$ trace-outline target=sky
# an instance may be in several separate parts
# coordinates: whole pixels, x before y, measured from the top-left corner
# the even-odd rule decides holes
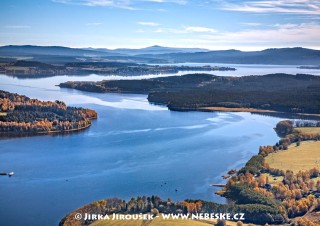
[[[79,48],[86,47],[115,49],[116,48],[141,48],[154,45],[189,48],[203,48],[215,50],[236,49],[245,51],[260,50],[269,48],[300,47],[320,49],[320,0],[184,0],[0,0],[0,46],[9,45],[65,46]]]

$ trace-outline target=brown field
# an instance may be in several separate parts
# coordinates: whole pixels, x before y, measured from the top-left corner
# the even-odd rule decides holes
[[[296,131],[306,134],[320,134],[320,127],[302,127],[298,128],[295,128]]]
[[[155,218],[155,219],[151,221],[133,220],[128,221],[120,220],[103,220],[95,222],[90,225],[95,226],[148,226],[185,226],[208,226],[213,224],[211,224],[190,220],[181,220],[183,219],[175,220],[165,220],[161,218]]]
[[[6,67],[7,70],[22,70],[27,71],[31,69],[28,67],[13,66],[12,66]]]
[[[251,113],[257,112],[261,113],[268,112],[273,112],[275,111],[266,110],[251,108],[234,108],[218,107],[203,107],[198,109],[206,110],[215,111],[232,112],[253,112]]]
[[[267,173],[265,173],[261,174],[267,177],[268,177],[269,181],[269,184],[272,184],[283,181],[283,176],[272,176],[271,174]]]
[[[298,113],[298,115],[311,116],[320,116],[320,114],[314,114],[302,113]]]
[[[282,151],[268,155],[265,159],[270,166],[270,167],[280,169],[285,171],[287,170],[291,170],[296,174],[299,170],[304,171],[309,170],[315,167],[320,169],[320,141],[307,141],[305,142],[301,142],[300,146],[296,146],[296,143],[289,146],[288,150]]]
[[[99,220],[101,221],[97,221],[89,225],[96,226],[139,226],[144,225],[141,223],[143,222],[139,220],[133,221],[128,221],[112,220]]]
[[[113,220],[103,220],[97,221],[91,224],[93,226],[207,226],[211,225],[215,222],[217,222],[215,220],[209,221],[202,221],[188,220],[184,220],[180,219],[176,220],[168,219],[170,220],[165,220],[161,217],[157,218],[156,218],[151,221],[147,221],[137,220],[133,221]],[[227,225],[230,226],[236,226],[236,222],[227,221]],[[247,226],[247,223],[242,225]]]

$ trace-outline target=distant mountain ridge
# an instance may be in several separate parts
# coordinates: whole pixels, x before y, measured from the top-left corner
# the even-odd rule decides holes
[[[255,51],[245,52],[237,50],[223,50],[203,52],[191,53],[175,53],[171,54],[151,55],[138,55],[141,57],[154,57],[158,59],[164,59],[168,60],[172,62],[181,63],[185,62],[208,63],[218,63],[241,64],[278,64],[282,65],[286,64],[291,65],[320,65],[320,50],[316,50],[299,47],[295,47],[293,48],[278,48],[268,49],[260,51]]]
[[[99,61],[116,61],[142,63],[183,63],[187,62],[204,63],[217,63],[240,64],[255,64],[294,65],[320,65],[320,50],[309,49],[300,47],[288,48],[277,48],[267,49],[260,51],[250,51],[246,52],[238,50],[212,50],[193,48],[175,48],[158,46],[154,46],[138,49],[119,49],[111,50],[107,49],[83,48],[73,48],[57,46],[36,46],[28,45],[20,46],[11,45],[0,47],[0,55],[3,59],[7,57],[29,56],[38,61],[47,62],[54,61],[58,57],[60,62]]]
[[[202,52],[206,52],[211,51],[207,49],[195,48],[182,48],[164,47],[156,45],[155,45],[149,47],[138,49],[116,49],[115,51],[119,53],[124,53],[130,55],[134,54],[135,55],[150,53],[151,54],[157,54],[176,53],[189,53]]]
[[[60,46],[44,46],[22,45],[21,46],[15,45],[7,45],[9,46],[4,46],[0,47],[0,55],[3,56],[17,56],[38,55],[46,55],[67,56],[92,56],[90,57],[99,56],[117,56],[122,55],[113,52],[109,52],[105,51],[104,52],[92,50],[87,50],[83,49],[66,47]]]
[[[158,54],[177,53],[189,53],[200,52],[204,52],[211,51],[207,49],[195,48],[183,48],[165,47],[157,45],[153,46],[138,49],[120,48],[112,50],[103,48],[83,48],[86,50],[91,50],[112,52],[121,54],[132,55],[130,56],[145,54]]]

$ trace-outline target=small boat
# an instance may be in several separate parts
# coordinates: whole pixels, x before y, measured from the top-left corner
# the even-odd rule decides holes
[[[9,172],[8,175],[10,177],[14,175],[14,172]]]

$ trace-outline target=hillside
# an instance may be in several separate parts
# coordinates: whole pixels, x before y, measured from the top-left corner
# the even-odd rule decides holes
[[[40,46],[24,45],[18,46],[12,45],[8,45],[10,46],[4,46],[0,47],[0,56],[21,56],[40,55],[44,55],[65,56],[77,56],[81,57],[86,56],[118,56],[122,54],[113,53],[104,51],[104,52],[93,50],[88,50],[73,48],[58,46]]]
[[[237,50],[210,51],[206,52],[188,53],[175,53],[171,54],[151,55],[139,55],[141,56],[150,58],[151,57],[161,59],[165,59],[172,62],[186,62],[209,63],[218,63],[241,64],[263,64],[286,65],[318,65],[320,61],[320,50],[314,50],[297,47],[294,48],[267,49],[262,51],[257,51],[245,52]]]
[[[158,54],[177,53],[188,53],[201,52],[205,52],[210,51],[206,49],[194,48],[181,48],[165,47],[156,45],[148,47],[137,49],[122,49],[124,48],[115,49],[114,52],[131,55],[148,54]]]
[[[192,48],[175,48],[158,46],[154,46],[138,49],[118,49],[112,50],[101,48],[73,48],[58,46],[38,46],[26,45],[20,46],[10,45],[0,47],[0,57],[4,60],[13,57],[31,57],[34,61],[49,62],[70,62],[93,61],[116,61],[127,62],[150,63],[183,63],[187,62],[206,63],[218,63],[241,64],[263,64],[286,65],[319,65],[320,59],[320,50],[307,49],[299,47],[293,48],[280,48],[268,49],[260,51],[254,51],[224,50],[210,51],[206,49]]]

